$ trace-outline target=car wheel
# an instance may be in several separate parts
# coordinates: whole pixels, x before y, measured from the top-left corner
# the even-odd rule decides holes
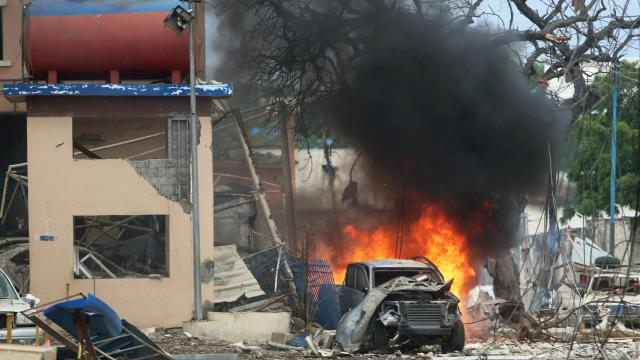
[[[442,347],[443,352],[447,352],[462,351],[464,347],[465,341],[465,336],[464,325],[462,320],[458,320],[454,325],[450,336],[443,342]]]

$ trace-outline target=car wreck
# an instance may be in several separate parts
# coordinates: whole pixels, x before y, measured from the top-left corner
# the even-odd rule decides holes
[[[443,351],[462,351],[466,337],[459,307],[460,300],[450,291],[453,280],[446,281],[435,265],[425,258],[420,258],[423,261],[387,259],[348,264],[344,283],[339,294],[342,317],[336,330],[336,340],[345,351],[376,350],[386,351],[396,348],[413,348],[425,345],[440,344]]]
[[[582,311],[582,316],[583,324],[587,327],[592,327],[602,323],[605,319],[611,324],[618,323],[630,329],[636,329],[640,328],[640,273],[636,271],[630,272],[618,269],[614,270],[605,269],[592,277],[584,297],[585,306]]]

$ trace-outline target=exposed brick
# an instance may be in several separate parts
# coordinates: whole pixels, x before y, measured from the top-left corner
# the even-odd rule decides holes
[[[190,197],[190,173],[189,140],[189,132],[188,119],[184,117],[177,117],[169,119],[168,154],[168,159],[154,159],[131,161],[132,165],[138,174],[142,176],[157,189],[160,194],[170,199],[178,201],[187,201]]]

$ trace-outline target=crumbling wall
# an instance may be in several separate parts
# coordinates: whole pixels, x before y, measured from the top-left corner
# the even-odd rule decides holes
[[[31,288],[32,293],[46,302],[58,299],[77,292],[94,293],[106,301],[124,318],[141,327],[158,326],[176,326],[192,318],[193,301],[192,230],[191,216],[179,203],[159,194],[150,181],[136,172],[129,161],[121,159],[85,160],[73,159],[72,117],[28,117],[27,126],[30,185],[29,201]],[[73,279],[74,233],[73,216],[93,216],[110,214],[129,215],[149,214],[168,215],[168,260],[169,276],[160,278]],[[202,127],[201,138],[198,146],[200,207],[201,258],[202,264],[211,263],[213,256],[213,164],[211,148],[211,119],[203,116],[200,120]],[[203,301],[213,301],[213,280],[207,280],[202,285]]]
[[[145,178],[161,195],[166,197],[171,200],[181,202],[183,205],[189,202],[190,186],[190,168],[189,133],[188,118],[184,117],[169,117],[167,142],[168,152],[168,159],[131,160],[131,165],[135,168],[136,172]]]
[[[143,177],[157,190],[159,194],[173,201],[188,201],[190,189],[190,176],[189,167],[179,167],[179,162],[171,159],[149,159],[151,160],[131,161],[131,164],[139,175]],[[188,165],[188,158],[186,161]]]

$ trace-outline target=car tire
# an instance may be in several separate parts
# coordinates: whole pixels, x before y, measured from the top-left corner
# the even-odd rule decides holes
[[[464,325],[462,320],[458,320],[454,325],[450,336],[443,342],[442,347],[443,352],[453,352],[457,351],[461,352],[463,350],[465,343],[465,334]]]

